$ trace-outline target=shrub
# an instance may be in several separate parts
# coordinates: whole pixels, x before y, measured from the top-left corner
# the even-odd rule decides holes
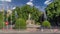
[[[15,28],[18,29],[25,29],[26,28],[26,24],[25,20],[20,18],[21,19],[17,19],[15,23]]]
[[[42,26],[49,28],[50,28],[51,25],[49,21],[44,21],[42,24]]]

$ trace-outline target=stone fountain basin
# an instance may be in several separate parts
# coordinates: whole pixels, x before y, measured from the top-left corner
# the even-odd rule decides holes
[[[40,25],[36,25],[30,24],[31,25],[27,25],[27,28],[36,28],[40,27]]]

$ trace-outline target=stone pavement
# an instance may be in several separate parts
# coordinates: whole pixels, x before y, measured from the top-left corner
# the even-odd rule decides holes
[[[11,30],[0,30],[0,33],[28,33],[28,31],[23,31]]]
[[[45,31],[32,31],[22,30],[24,31],[20,30],[22,31],[12,30],[0,30],[0,33],[60,33],[60,31],[59,30],[55,31],[47,29],[43,30]]]

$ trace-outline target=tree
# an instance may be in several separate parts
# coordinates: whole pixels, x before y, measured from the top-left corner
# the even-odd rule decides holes
[[[53,2],[46,7],[46,12],[48,20],[51,22],[51,25],[55,24],[53,25],[57,26],[58,26],[58,25],[60,21],[59,22],[60,18],[59,19],[60,15],[60,0],[54,0]]]
[[[35,7],[34,6],[32,7],[28,5],[24,5],[24,6],[19,7],[15,7],[17,8],[13,10],[13,20],[15,17],[15,10],[17,13],[18,17],[16,18],[22,18],[26,20],[28,19],[29,12],[31,15],[31,19],[36,21],[37,22],[39,18],[39,16],[40,16],[42,12],[41,12]]]

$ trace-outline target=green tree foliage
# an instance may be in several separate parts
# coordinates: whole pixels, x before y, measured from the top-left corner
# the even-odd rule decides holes
[[[17,12],[18,18],[22,18],[26,20],[28,19],[29,12],[31,15],[31,19],[35,20],[37,22],[39,18],[39,16],[40,16],[42,12],[41,12],[35,7],[34,6],[32,7],[28,5],[24,5],[24,6],[19,7],[15,7],[17,8],[13,10],[13,18],[14,16],[13,21],[15,17],[15,10]]]
[[[59,19],[60,15],[60,0],[54,0],[52,3],[47,6],[46,11],[47,17],[50,22],[52,22],[52,26],[54,23],[54,25],[58,25],[60,21],[59,22],[60,18]]]
[[[24,19],[20,18],[16,20],[15,25],[15,29],[26,29],[26,21]]]

